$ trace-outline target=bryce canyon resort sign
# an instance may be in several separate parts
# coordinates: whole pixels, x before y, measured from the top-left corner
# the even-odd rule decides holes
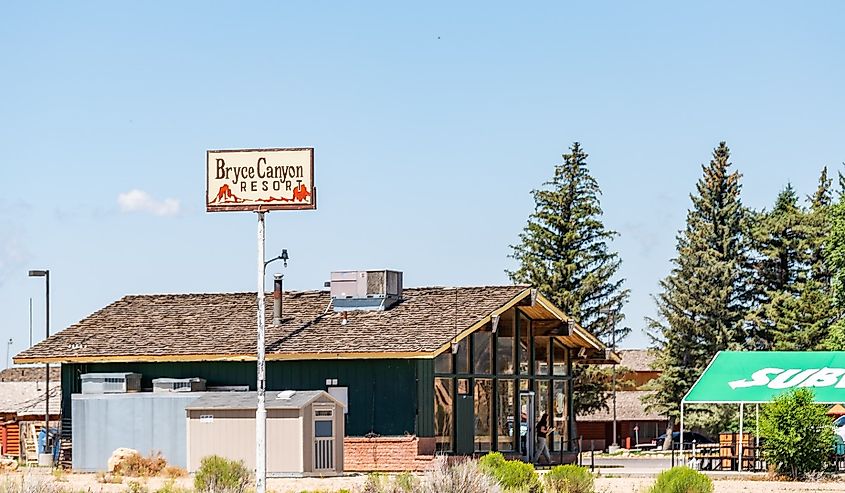
[[[278,148],[273,149],[217,150],[207,150],[207,175],[206,200],[208,212],[223,211],[263,211],[297,209],[316,209],[316,189],[314,185],[313,157],[314,148]]]

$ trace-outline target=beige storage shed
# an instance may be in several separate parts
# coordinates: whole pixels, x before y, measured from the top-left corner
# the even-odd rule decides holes
[[[267,391],[266,396],[267,422],[267,472],[269,476],[300,476],[341,474],[343,470],[344,405],[324,391]],[[186,407],[187,419],[187,459],[189,473],[196,472],[203,456],[216,455],[242,461],[250,469],[255,469],[255,415],[257,407],[257,392],[208,392]]]

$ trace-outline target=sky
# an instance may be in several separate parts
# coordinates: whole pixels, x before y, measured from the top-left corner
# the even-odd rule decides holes
[[[844,7],[840,2],[397,2],[184,2],[5,3],[0,9],[0,174],[0,353],[5,360],[8,339],[12,356],[29,346],[29,299],[33,299],[33,343],[44,338],[44,282],[27,276],[28,269],[51,270],[51,330],[64,328],[127,294],[248,291],[256,289],[256,215],[249,213],[206,213],[204,203],[206,149],[314,146],[318,210],[267,214],[267,256],[286,248],[291,258],[284,275],[287,289],[320,289],[332,270],[379,268],[402,269],[406,286],[508,284],[509,253],[534,206],[530,191],[549,179],[562,154],[576,140],[589,152],[589,168],[601,186],[605,225],[620,233],[611,246],[623,259],[621,274],[631,292],[623,323],[634,330],[621,346],[646,347],[645,317],[656,315],[653,298],[668,270],[701,167],[720,140],[727,140],[742,178],[743,203],[754,208],[768,207],[788,182],[803,196],[813,192],[822,166],[845,170]]]

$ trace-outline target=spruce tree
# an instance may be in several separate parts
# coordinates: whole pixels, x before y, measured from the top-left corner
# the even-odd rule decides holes
[[[808,197],[809,209],[799,205],[797,196],[790,184],[780,193],[773,209],[769,212],[756,213],[753,230],[755,277],[754,275],[755,305],[748,316],[749,324],[753,329],[753,346],[759,349],[792,350],[812,350],[822,348],[830,326],[835,319],[830,294],[830,270],[827,265],[825,241],[828,235],[831,200],[831,181],[823,167],[816,191]]]
[[[589,173],[586,154],[579,143],[575,142],[563,157],[563,161],[555,167],[553,177],[540,188],[532,191],[536,207],[519,238],[519,244],[513,245],[511,257],[517,261],[519,267],[508,274],[512,281],[531,285],[592,333],[610,344],[614,328],[623,318],[621,310],[630,293],[622,287],[624,280],[617,276],[622,262],[617,253],[611,251],[609,245],[616,233],[604,227],[599,197],[601,193],[598,183]],[[589,412],[603,407],[608,385],[598,374],[601,370],[577,364],[574,370],[577,412]],[[615,329],[617,342],[627,335],[627,331]]]
[[[776,346],[776,339],[782,340],[786,333],[794,330],[799,321],[795,319],[798,298],[806,280],[806,269],[808,258],[808,239],[809,227],[807,215],[798,202],[798,197],[790,183],[778,196],[773,211],[756,213],[752,233],[752,241],[755,252],[753,285],[755,298],[755,305],[748,317],[752,331],[750,345],[758,349],[771,349]]]
[[[686,228],[677,236],[677,252],[671,272],[660,284],[662,291],[656,298],[658,318],[647,319],[656,356],[655,367],[663,373],[653,382],[654,393],[649,399],[649,408],[677,419],[681,400],[718,350],[745,347],[748,338],[744,322],[748,307],[750,294],[747,283],[750,273],[747,240],[744,232],[747,227],[747,214],[740,200],[740,173],[730,170],[730,150],[723,141],[714,149],[710,163],[702,166],[703,177],[698,181],[695,194],[691,194],[692,206],[687,215]]]

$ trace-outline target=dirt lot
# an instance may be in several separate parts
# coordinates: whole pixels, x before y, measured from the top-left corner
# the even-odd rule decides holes
[[[775,482],[752,479],[742,480],[729,480],[719,479],[714,481],[716,493],[732,493],[737,492],[760,493],[793,492],[845,492],[845,481],[796,483],[792,482]],[[366,475],[355,475],[338,478],[307,478],[269,479],[268,484],[269,489],[278,493],[299,492],[306,490],[335,491],[341,489],[357,490],[366,480]],[[122,484],[104,484],[98,483],[94,474],[65,474],[59,485],[70,491],[84,491],[92,493],[121,493],[126,491],[131,478],[125,478]],[[614,477],[601,477],[596,480],[597,491],[603,493],[643,493],[655,480],[648,478]],[[164,484],[166,480],[162,478],[151,478],[146,480],[134,479],[146,485],[150,492],[154,492]],[[36,470],[27,474],[55,482],[56,478],[43,471]],[[177,481],[182,487],[191,487],[191,478],[183,478]],[[20,478],[23,473],[14,473],[11,477]]]

